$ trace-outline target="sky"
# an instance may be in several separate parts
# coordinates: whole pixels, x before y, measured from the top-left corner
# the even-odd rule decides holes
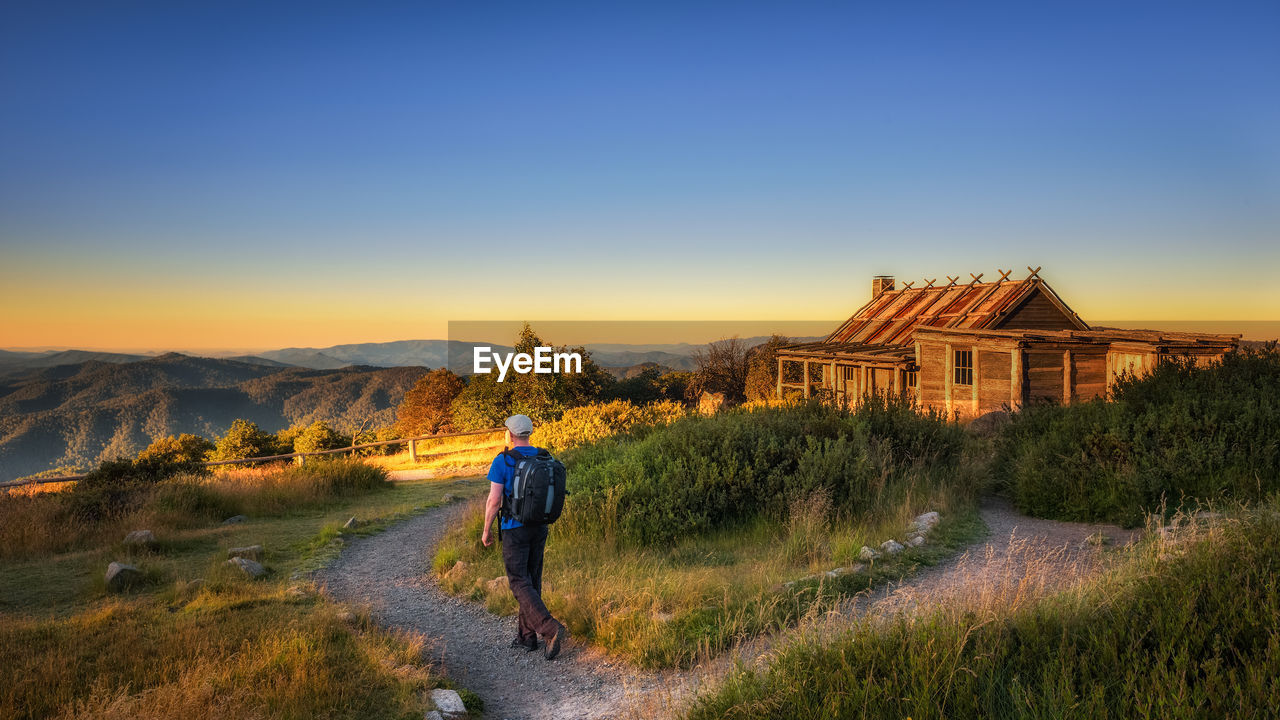
[[[891,3],[475,3],[9,2],[0,12],[0,347],[262,348],[445,337],[449,321],[541,318],[560,320],[841,320],[867,300],[875,273],[916,280],[1035,267],[1084,319],[1277,321],[1280,310],[1280,3],[1183,2]]]

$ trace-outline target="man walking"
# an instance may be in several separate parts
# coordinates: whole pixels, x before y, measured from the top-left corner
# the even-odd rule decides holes
[[[543,557],[549,530],[547,525],[526,525],[503,513],[500,528],[501,550],[510,588],[518,604],[518,633],[511,647],[522,647],[529,651],[537,651],[539,634],[545,641],[544,657],[550,661],[557,656],[568,633],[564,625],[554,618],[541,599]],[[539,453],[539,449],[530,445],[529,438],[534,426],[526,415],[513,415],[505,421],[506,443],[510,448],[494,458],[488,474],[491,485],[486,507],[482,542],[486,547],[492,544],[491,526],[503,505],[504,497],[512,494],[518,456],[531,457]]]

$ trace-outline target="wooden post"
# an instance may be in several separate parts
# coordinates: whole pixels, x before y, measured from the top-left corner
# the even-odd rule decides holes
[[[835,360],[833,359],[830,365],[831,380],[830,381],[830,387],[833,397],[836,395],[838,385],[837,370],[837,365]]]
[[[980,362],[979,360],[980,352],[976,345],[971,349],[972,375],[972,413],[976,417],[979,411]]]
[[[418,459],[416,441],[412,439],[408,441],[408,449],[411,463],[417,463]]]
[[[1014,348],[1011,352],[1010,407],[1012,411],[1019,411],[1023,404],[1024,368],[1021,348]]]
[[[809,362],[806,358],[803,362],[803,397],[807,399],[811,396],[810,377]]]
[[[305,460],[304,456],[300,455],[294,457],[294,464],[300,466],[304,464]]]
[[[902,395],[902,369],[899,367],[895,367],[892,371],[892,391],[895,397]]]
[[[1064,365],[1063,404],[1070,404],[1072,397],[1072,362],[1070,350],[1064,350]]]
[[[953,402],[952,397],[954,374],[954,360],[952,347],[950,343],[945,343],[944,348],[944,406],[947,416],[951,418]]]
[[[783,397],[784,361],[780,356],[777,360],[777,375],[776,396],[780,401]]]

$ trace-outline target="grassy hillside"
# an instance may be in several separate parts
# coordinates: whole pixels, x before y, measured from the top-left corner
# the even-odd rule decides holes
[[[1240,510],[1223,520],[1192,522],[1185,516],[1180,530],[1166,536],[1156,535],[1129,550],[1114,571],[1086,584],[1037,599],[1011,595],[985,607],[956,602],[925,618],[878,624],[868,621],[834,637],[812,634],[786,648],[763,670],[739,670],[704,695],[688,715],[689,720],[722,720],[768,717],[821,718],[1007,719],[1066,718],[1271,718],[1280,704],[1280,583],[1280,509],[1273,503],[1254,511]]]
[[[177,478],[139,489],[118,512],[69,526],[56,521],[62,512],[83,509],[86,490],[0,498],[6,557],[0,560],[0,663],[8,678],[0,687],[0,717],[20,719],[82,717],[136,719],[193,717],[312,718],[421,718],[429,705],[421,693],[443,682],[424,661],[425,637],[380,630],[366,616],[325,600],[309,582],[292,576],[316,567],[341,549],[344,535],[372,533],[396,518],[439,504],[445,494],[466,495],[480,490],[475,483],[437,482],[387,484],[383,472],[357,462],[340,462]],[[262,544],[266,577],[255,580],[226,565],[228,548]],[[122,592],[108,592],[102,575],[111,560],[137,565],[142,577]],[[155,532],[157,543],[149,548],[126,548],[122,533],[144,527]],[[225,526],[221,521],[231,512],[248,514],[247,521]],[[362,520],[359,530],[343,530],[342,523],[353,514]]]
[[[189,432],[211,438],[223,434],[235,418],[249,419],[270,432],[321,419],[339,428],[365,423],[375,426],[392,424],[395,409],[404,393],[426,369],[350,367],[337,370],[314,370],[169,354],[155,358],[122,364],[91,362],[34,371],[18,379],[0,383],[0,478],[9,479],[60,466],[89,466],[105,459],[134,455],[157,437]]]

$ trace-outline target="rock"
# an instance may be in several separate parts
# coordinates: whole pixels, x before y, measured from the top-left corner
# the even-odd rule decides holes
[[[435,710],[431,710],[424,715],[424,720],[443,720],[443,717],[440,712]]]
[[[151,547],[157,542],[151,530],[143,530],[136,530],[129,533],[122,542],[127,546]]]
[[[704,391],[700,397],[698,405],[698,412],[703,415],[713,415],[725,406],[726,402],[726,397],[724,393],[713,393]]]
[[[346,610],[342,610],[335,616],[339,621],[348,624],[354,624],[356,620],[356,616],[351,612]]]
[[[936,511],[922,514],[915,518],[909,527],[910,532],[926,533],[940,522],[940,515]]]
[[[451,494],[447,494],[442,497],[442,504],[448,504],[453,502],[457,498]]]
[[[235,515],[223,521],[222,525],[228,525],[237,524],[245,522],[248,518],[244,515]]]
[[[926,542],[924,537],[920,535],[917,535],[910,538],[907,544],[912,547],[917,547],[922,546]]]
[[[204,585],[204,578],[197,578],[185,583],[184,589],[188,592],[194,593],[199,591]]]
[[[256,561],[241,557],[234,557],[226,561],[227,564],[235,567],[253,579],[261,578],[267,574],[266,568]]]
[[[890,539],[881,544],[880,549],[886,554],[895,554],[903,550],[904,546],[894,540]]]
[[[359,522],[356,517],[351,517],[343,526],[344,529],[353,529],[359,526]]]
[[[970,421],[966,427],[969,432],[980,437],[987,437],[993,435],[1005,424],[1009,421],[1010,417],[1008,412],[1001,410],[996,410],[984,414]]]
[[[142,574],[136,566],[111,561],[106,572],[105,579],[107,589],[112,592],[118,592],[142,580]]]
[[[842,567],[837,567],[824,573],[826,577],[832,579],[837,578],[842,575],[848,572],[846,568]]]
[[[871,561],[879,557],[879,553],[867,546],[863,546],[859,554],[859,559],[866,561]]]
[[[228,551],[228,558],[243,558],[255,561],[260,561],[263,553],[263,547],[260,545],[253,545],[244,547],[230,548]]]
[[[287,596],[294,599],[299,599],[306,598],[309,594],[305,588],[298,585],[293,585],[286,592]]]
[[[485,583],[486,589],[491,593],[498,593],[509,590],[508,578],[504,575],[493,579]]]
[[[444,573],[443,578],[452,580],[464,576],[470,565],[464,561],[458,560],[450,569]]]
[[[457,692],[453,690],[439,688],[431,691],[431,698],[437,709],[445,715],[454,715],[465,714],[467,711],[465,705]]]

